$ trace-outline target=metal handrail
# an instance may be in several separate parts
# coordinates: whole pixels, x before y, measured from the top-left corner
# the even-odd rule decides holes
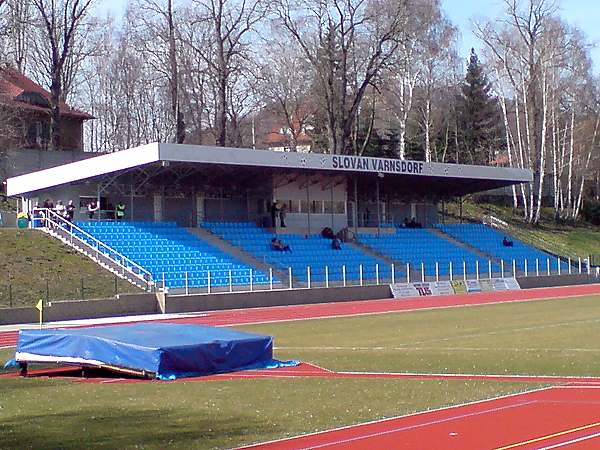
[[[66,231],[70,236],[74,237],[84,244],[93,249],[99,251],[103,248],[117,257],[117,259],[113,258],[112,255],[104,255],[133,275],[142,280],[150,286],[153,284],[152,275],[149,271],[108,245],[99,240],[73,223],[68,221],[53,210],[46,208],[35,208],[33,212],[45,214],[40,218],[33,217],[33,220],[39,220],[43,222],[50,222]],[[95,243],[95,247],[78,236],[72,231],[74,229]],[[137,268],[141,275],[135,273],[130,267]],[[69,228],[62,227],[66,222],[69,226]],[[48,228],[45,224],[43,228]],[[52,217],[59,220],[54,220]]]

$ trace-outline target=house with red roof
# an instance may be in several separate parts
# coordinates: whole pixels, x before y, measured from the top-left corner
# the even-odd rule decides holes
[[[0,141],[4,146],[13,150],[22,149],[47,150],[50,142],[50,122],[51,118],[50,93],[39,85],[21,73],[11,68],[0,68],[0,119],[5,125],[0,127]],[[83,125],[86,120],[94,119],[91,115],[73,108],[62,101],[59,107],[61,119],[60,140],[61,146],[60,150],[83,151]]]

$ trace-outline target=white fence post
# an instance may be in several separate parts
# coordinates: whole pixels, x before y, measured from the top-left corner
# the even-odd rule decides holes
[[[425,271],[424,262],[421,262],[421,281],[424,282],[425,282]]]
[[[342,267],[342,275],[343,281],[343,285],[345,288],[347,284],[346,275],[346,267],[344,264]]]
[[[230,269],[228,274],[229,280],[229,292],[233,292],[233,285],[232,274],[232,270]]]
[[[378,285],[380,284],[379,269],[379,265],[377,262],[375,266],[376,280],[376,285]]]
[[[406,263],[406,277],[407,283],[410,283],[410,263]]]
[[[394,284],[395,284],[395,266],[393,262],[391,265],[391,283]]]
[[[570,256],[568,259],[568,272],[570,276],[572,273],[572,262]]]
[[[539,258],[536,258],[536,276],[538,277],[540,276],[539,269]]]
[[[551,271],[550,260],[551,259],[547,258],[547,275],[549,276],[551,275]]]
[[[359,266],[359,272],[360,286],[363,286],[363,267],[361,263]]]
[[[185,294],[188,295],[189,295],[189,288],[188,277],[188,273],[186,270],[185,275]]]
[[[528,261],[526,257],[524,260],[524,267],[525,277],[528,277]]]
[[[582,262],[581,257],[578,257],[578,270],[579,274],[582,274]]]
[[[504,278],[505,276],[504,261],[505,260],[501,259],[501,278]]]
[[[449,263],[449,277],[450,281],[453,281],[453,265],[451,260]]]
[[[517,276],[516,271],[516,261],[514,258],[512,261],[512,276],[515,277]]]
[[[163,292],[166,292],[165,279],[165,274],[166,273],[162,272],[162,288]]]
[[[463,278],[465,282],[467,279],[466,260],[465,262],[463,259]]]
[[[561,275],[561,261],[559,256],[557,259],[557,269],[558,275]]]
[[[209,270],[207,273],[207,291],[210,295],[211,291],[211,274]]]
[[[440,262],[436,261],[435,266],[435,270],[436,282],[439,282],[439,263]]]
[[[307,266],[307,288],[310,289],[311,287],[311,271],[310,266]]]
[[[480,275],[479,260],[476,260],[476,279],[478,280],[480,279]]]
[[[250,291],[253,291],[253,269],[250,269]]]
[[[491,260],[488,260],[488,269],[489,279],[491,280],[493,276],[492,271],[492,264]]]
[[[328,288],[329,286],[329,275],[328,266],[325,266],[325,287]]]
[[[269,278],[270,290],[273,290],[273,270],[271,266],[269,269]]]
[[[288,282],[289,284],[288,289],[292,289],[293,287],[292,268],[290,267],[288,267]]]

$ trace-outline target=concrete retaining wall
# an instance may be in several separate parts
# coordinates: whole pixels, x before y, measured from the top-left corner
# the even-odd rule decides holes
[[[108,317],[144,314],[151,314],[160,312],[158,306],[156,294],[121,294],[116,298],[92,300],[58,301],[52,302],[44,308],[44,322]],[[0,325],[28,323],[36,323],[39,319],[39,314],[37,309],[33,307],[0,309]]]
[[[546,287],[556,287],[573,285],[590,284],[599,283],[600,279],[596,276],[584,274],[575,274],[573,275],[557,275],[534,277],[518,277],[517,279],[522,289],[528,289]]]
[[[172,313],[247,308],[321,303],[391,298],[389,286],[385,285],[378,286],[346,287],[323,289],[309,289],[262,291],[241,293],[229,293],[206,295],[172,296],[167,296],[165,300],[165,312]]]

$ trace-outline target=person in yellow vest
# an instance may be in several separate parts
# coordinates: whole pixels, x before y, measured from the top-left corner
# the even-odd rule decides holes
[[[117,205],[115,209],[115,216],[117,220],[123,220],[125,216],[125,213],[126,207],[122,201],[120,201]]]

